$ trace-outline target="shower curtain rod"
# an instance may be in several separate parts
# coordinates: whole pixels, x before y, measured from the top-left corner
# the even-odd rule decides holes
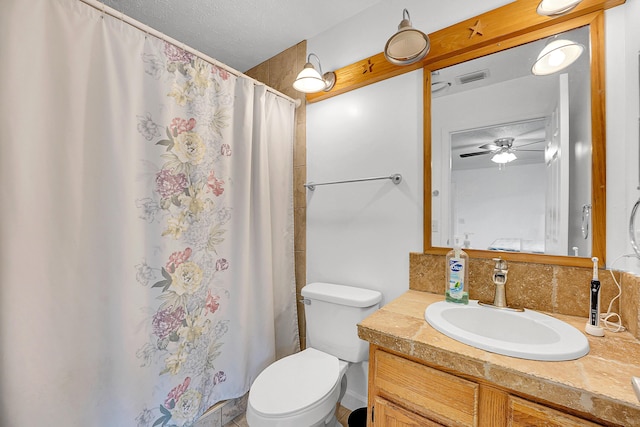
[[[304,187],[308,188],[309,190],[314,191],[316,186],[323,185],[329,185],[347,183],[360,182],[367,181],[388,179],[392,180],[394,184],[398,185],[402,180],[402,174],[392,174],[394,175],[386,176],[374,177],[357,179],[345,180],[327,182],[319,183],[310,182],[304,184]]]
[[[77,0],[104,13],[122,21],[147,34],[172,44],[214,65],[223,69],[237,77],[245,78],[251,81],[256,85],[264,85],[268,91],[280,97],[293,103],[297,107],[301,105],[302,99],[294,99],[247,75],[225,64],[218,61],[213,58],[174,39],[116,10],[97,0]]]

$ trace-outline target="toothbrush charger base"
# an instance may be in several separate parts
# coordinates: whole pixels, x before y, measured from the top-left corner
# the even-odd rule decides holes
[[[598,326],[590,325],[592,324],[588,323],[585,326],[585,332],[589,334],[589,335],[601,337],[605,335],[604,333],[604,329],[602,327]]]

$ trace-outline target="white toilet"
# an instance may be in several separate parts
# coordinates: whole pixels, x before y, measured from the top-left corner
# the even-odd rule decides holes
[[[357,324],[379,307],[382,296],[378,291],[326,283],[312,283],[305,286],[301,292],[304,299],[307,337],[307,348],[303,351],[276,361],[259,374],[250,389],[246,416],[249,427],[330,427],[339,426],[335,416],[336,404],[342,397],[346,388],[346,371],[350,363],[361,362],[368,359],[368,343],[357,336]]]

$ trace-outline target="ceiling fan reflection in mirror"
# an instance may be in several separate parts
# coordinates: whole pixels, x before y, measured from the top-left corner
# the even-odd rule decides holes
[[[521,144],[515,145],[514,146],[515,138],[511,137],[502,137],[494,140],[492,143],[484,144],[478,147],[481,151],[465,153],[460,154],[461,158],[471,157],[481,155],[492,154],[491,160],[496,163],[501,164],[508,163],[517,159],[516,152],[524,151],[531,152],[538,152],[543,153],[544,149],[523,149],[523,147],[528,147],[535,144],[544,143],[544,139],[537,140]]]
[[[506,164],[517,159],[519,164],[543,163],[546,140],[546,118],[542,118],[508,123],[451,133],[452,151],[452,169],[471,169],[488,167],[497,163],[500,170]]]

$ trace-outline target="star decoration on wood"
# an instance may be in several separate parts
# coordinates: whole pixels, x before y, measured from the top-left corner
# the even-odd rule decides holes
[[[481,36],[483,35],[482,29],[483,29],[482,25],[479,19],[477,21],[474,26],[467,28],[472,31],[469,37],[470,39],[475,35],[477,34]]]
[[[367,64],[362,64],[363,70],[362,74],[366,74],[368,72],[373,72],[373,68],[374,64],[372,62],[371,64],[371,59],[368,59]]]

